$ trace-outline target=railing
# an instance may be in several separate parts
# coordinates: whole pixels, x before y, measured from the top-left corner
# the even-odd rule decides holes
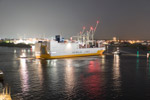
[[[11,98],[11,94],[10,87],[6,86],[3,90],[1,94],[0,92],[0,100],[13,100]]]

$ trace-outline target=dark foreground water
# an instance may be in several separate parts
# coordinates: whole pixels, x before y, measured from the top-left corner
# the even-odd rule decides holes
[[[109,55],[86,57],[72,58],[62,59],[46,60],[34,59],[32,51],[29,49],[23,50],[23,49],[0,47],[0,69],[5,73],[4,80],[4,84],[8,84],[11,88],[11,95],[14,100],[137,100],[135,99],[143,100],[150,100],[150,64],[147,60],[146,56],[143,54],[138,58],[136,55],[136,50],[132,50],[125,48],[121,49],[126,53],[119,56]],[[23,51],[27,54],[28,58],[18,58]]]

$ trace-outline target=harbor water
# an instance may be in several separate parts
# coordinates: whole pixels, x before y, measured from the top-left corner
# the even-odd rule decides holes
[[[107,54],[100,56],[79,57],[75,58],[55,59],[50,60],[35,59],[32,49],[10,48],[4,47],[0,47],[0,68],[4,73],[4,82],[1,82],[2,85],[9,85],[11,88],[11,95],[13,100],[137,100],[135,99],[144,100],[150,100],[150,62],[147,58],[145,52],[139,52],[141,53],[138,58],[136,54],[136,49],[121,48],[119,49],[125,53],[121,55],[113,55],[109,53],[111,51],[107,50],[105,53]],[[27,56],[19,58],[23,52]]]

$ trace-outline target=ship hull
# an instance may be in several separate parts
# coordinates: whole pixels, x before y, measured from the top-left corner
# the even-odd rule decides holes
[[[78,57],[91,56],[99,56],[103,54],[104,50],[99,50],[98,52],[94,53],[80,54],[64,55],[52,56],[51,56],[48,54],[41,54],[40,56],[36,56],[36,58],[47,59],[56,59],[67,58]]]
[[[36,57],[37,58],[48,59],[52,59],[67,58],[76,57],[91,56],[97,56],[102,55],[105,50],[105,47],[93,48],[79,48],[79,44],[77,43],[59,43],[55,41],[51,41],[51,42],[44,45],[41,43],[37,43],[35,47],[36,47],[35,53]]]

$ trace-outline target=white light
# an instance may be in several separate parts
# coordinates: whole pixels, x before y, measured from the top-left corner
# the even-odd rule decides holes
[[[32,46],[32,50],[35,51],[35,46]]]
[[[57,53],[55,52],[50,52],[53,53]]]
[[[19,56],[22,58],[26,57],[26,54],[24,52]]]
[[[67,49],[71,49],[71,43],[67,43]]]

